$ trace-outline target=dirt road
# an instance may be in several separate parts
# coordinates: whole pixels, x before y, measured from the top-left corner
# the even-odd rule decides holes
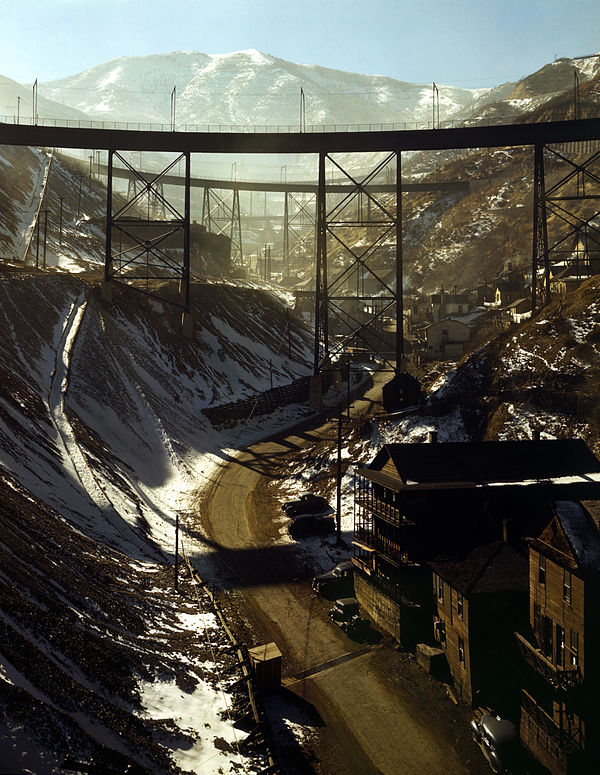
[[[327,611],[331,603],[313,594],[309,584],[313,571],[294,544],[281,543],[274,519],[278,506],[267,492],[268,477],[285,476],[286,467],[293,465],[295,449],[318,441],[320,430],[253,445],[225,465],[201,507],[203,528],[218,549],[224,582],[235,589],[235,604],[249,627],[252,645],[275,640],[283,654],[283,701],[299,707],[313,719],[313,733],[299,751],[287,751],[286,769],[290,773],[318,773],[322,775],[479,775],[487,772],[467,731],[468,713],[455,707],[439,685],[428,677],[409,656],[396,651],[392,643],[373,630],[367,642],[355,642],[328,620]]]

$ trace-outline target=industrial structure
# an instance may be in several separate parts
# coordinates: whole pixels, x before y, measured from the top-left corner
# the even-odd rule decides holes
[[[403,275],[401,154],[405,151],[479,147],[532,146],[536,162],[536,198],[533,216],[534,247],[532,265],[534,283],[533,304],[538,304],[537,279],[549,289],[551,257],[547,241],[544,155],[554,144],[593,143],[589,165],[576,166],[576,177],[588,177],[586,197],[595,178],[588,171],[598,155],[594,145],[600,136],[599,118],[531,124],[468,127],[449,129],[394,131],[269,133],[252,134],[139,131],[1,124],[0,142],[5,144],[71,148],[92,148],[108,150],[105,280],[107,290],[114,282],[145,282],[152,273],[174,279],[181,288],[179,301],[184,331],[191,332],[190,307],[190,155],[194,153],[311,153],[319,156],[316,201],[317,256],[316,261],[314,371],[328,368],[344,346],[360,341],[366,342],[377,360],[398,372],[403,370]],[[146,238],[125,262],[128,273],[125,277],[122,257],[113,242],[113,228],[127,227],[125,211],[114,212],[112,194],[115,157],[123,161],[122,151],[151,151],[176,154],[176,160],[145,186],[170,214],[169,230],[181,239],[181,259],[175,262],[171,255],[165,256],[160,247],[164,231]],[[371,237],[366,249],[358,248],[340,235],[347,229],[338,201],[328,207],[329,186],[326,177],[326,164],[334,164],[353,191],[348,196],[358,214],[356,221],[364,224],[370,217]],[[386,201],[376,197],[370,187],[382,162],[359,181],[338,161],[337,153],[387,152],[383,166],[395,166],[394,196]],[[332,237],[351,260],[346,274],[358,277],[355,298],[364,304],[365,313],[359,317],[342,312],[338,291],[340,275],[333,272],[327,248]],[[158,186],[178,161],[185,163],[183,210],[168,204]],[[383,241],[392,254],[395,282],[382,278],[372,260]],[[375,305],[361,290],[361,275],[378,277],[384,290]],[[342,333],[330,331],[330,320],[341,319]],[[383,336],[384,317],[394,323]],[[590,231],[591,215],[584,226]],[[364,201],[369,205],[361,211]]]

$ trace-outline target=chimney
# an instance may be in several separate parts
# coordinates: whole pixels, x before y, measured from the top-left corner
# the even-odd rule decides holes
[[[510,531],[510,526],[511,520],[506,518],[502,518],[502,539],[505,543],[509,543]]]
[[[533,432],[533,441],[540,441],[541,433],[539,429],[534,429]]]
[[[438,434],[437,430],[431,430],[433,431],[429,431],[429,443],[437,443],[438,438]]]

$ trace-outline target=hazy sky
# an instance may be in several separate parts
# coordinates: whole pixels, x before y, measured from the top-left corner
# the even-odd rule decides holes
[[[18,0],[0,0],[0,74],[23,83],[41,82],[77,73],[113,58],[185,50],[216,54],[251,48],[301,64],[315,64],[353,72],[382,74],[410,82],[451,84],[468,88],[488,87],[529,74],[556,57],[586,55],[600,51],[600,0]]]

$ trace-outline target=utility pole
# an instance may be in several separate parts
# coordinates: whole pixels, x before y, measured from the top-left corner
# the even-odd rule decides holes
[[[179,514],[180,513],[176,512],[176,518],[175,541],[175,567],[174,574],[175,572],[174,585],[175,591],[178,592],[179,590],[178,580],[179,570]]]
[[[38,116],[38,82],[37,77],[33,85],[32,98],[32,123],[37,126]]]
[[[435,129],[436,127],[436,114],[437,116],[437,127],[439,130],[439,90],[435,82],[433,82],[433,107],[432,124],[432,128]]]
[[[17,118],[16,123],[19,124],[20,122],[20,105],[21,97],[19,96],[17,96]]]
[[[39,259],[40,237],[40,223],[39,214],[38,212],[36,227],[36,269],[39,269]]]
[[[175,131],[176,113],[176,86],[174,86],[171,95],[171,131]]]
[[[43,254],[43,269],[46,270],[46,259],[47,237],[48,210],[46,208],[44,211],[44,231]]]
[[[579,120],[580,116],[579,86],[579,81],[578,70],[574,69],[574,116],[575,120]]]
[[[300,112],[299,131],[304,133],[305,129],[305,95],[302,87],[300,87]]]
[[[340,403],[338,410],[337,448],[337,465],[336,488],[336,542],[339,546],[341,542],[341,481],[342,477],[341,462],[342,423],[342,408]]]
[[[79,219],[81,211],[81,206],[82,188],[82,184],[84,176],[82,172],[79,177],[79,185],[78,200],[77,219]]]
[[[347,418],[350,419],[351,389],[350,382],[351,372],[350,357],[348,353],[347,364]]]

